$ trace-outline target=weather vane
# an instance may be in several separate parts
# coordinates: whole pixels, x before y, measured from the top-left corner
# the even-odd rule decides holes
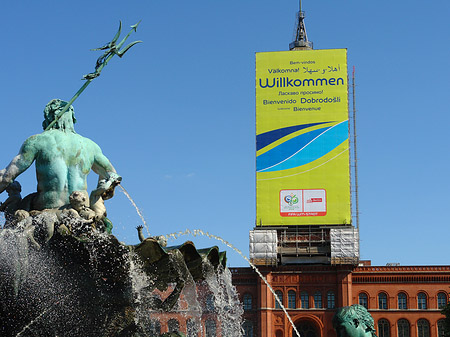
[[[95,71],[87,74],[83,76],[83,79],[87,81],[84,84],[75,94],[65,107],[60,111],[53,121],[49,124],[45,130],[46,131],[52,128],[53,125],[58,121],[85,89],[89,85],[91,81],[99,76],[102,70],[107,64],[114,55],[118,55],[121,59],[125,53],[133,46],[138,43],[143,42],[139,40],[133,42],[129,44],[121,50],[120,49],[133,31],[137,32],[137,28],[141,21],[132,26],[130,31],[117,45],[116,43],[120,36],[122,28],[122,23],[120,20],[119,28],[117,32],[112,41],[99,48],[91,49],[95,51],[100,50],[105,50],[104,54],[99,57],[96,62]]]

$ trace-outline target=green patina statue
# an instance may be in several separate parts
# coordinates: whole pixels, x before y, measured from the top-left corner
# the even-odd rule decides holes
[[[355,305],[339,308],[334,316],[332,321],[338,337],[376,337],[373,318],[363,305],[356,304]]]
[[[5,169],[0,171],[0,193],[4,191],[14,180],[18,176],[26,170],[35,162],[37,179],[37,192],[24,198],[21,209],[32,210],[57,209],[68,207],[70,203],[69,198],[73,191],[83,191],[88,199],[87,186],[87,176],[91,169],[99,175],[99,180],[106,181],[112,189],[122,180],[108,159],[102,152],[99,146],[91,140],[77,134],[74,129],[75,118],[72,105],[60,118],[50,129],[40,134],[29,137],[23,144],[18,154]],[[60,99],[54,99],[47,104],[44,111],[44,120],[43,124],[44,130],[54,121],[59,112],[68,104]]]
[[[114,55],[121,57],[134,45],[141,41],[136,41],[121,49],[126,39],[138,27],[137,23],[123,40],[116,44],[121,32],[121,24],[112,41],[97,50],[104,50],[104,54],[97,59],[95,71],[84,76],[86,82],[68,102],[57,99],[51,100],[44,109],[44,132],[30,137],[24,142],[18,154],[5,169],[0,170],[0,193],[6,190],[8,197],[0,206],[0,212],[5,212],[5,225],[0,230],[0,330],[0,336],[70,336],[104,337],[147,336],[147,314],[143,308],[167,313],[174,309],[184,289],[195,286],[195,282],[218,276],[226,266],[226,255],[215,247],[197,250],[191,241],[179,246],[167,247],[167,239],[162,236],[144,238],[142,226],[138,226],[140,244],[132,246],[123,244],[111,233],[112,223],[107,217],[104,201],[112,197],[115,189],[122,179],[96,143],[76,133],[74,129],[75,118],[72,104],[91,81],[99,76],[103,68]],[[15,179],[34,163],[36,167],[37,191],[22,199],[21,186]],[[98,174],[98,185],[89,195],[87,189],[87,176],[91,170]],[[162,334],[161,337],[185,337],[183,333],[175,331]],[[161,298],[160,293],[167,293],[166,298]]]

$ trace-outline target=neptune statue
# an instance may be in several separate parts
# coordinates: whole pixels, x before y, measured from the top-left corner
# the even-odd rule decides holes
[[[121,32],[121,23],[119,29],[111,42],[100,48],[105,53],[97,60],[95,71],[84,76],[85,83],[69,102],[53,98],[44,109],[43,132],[32,136],[25,140],[18,153],[5,169],[0,170],[0,193],[7,191],[8,197],[0,206],[0,212],[5,212],[5,224],[0,230],[0,336],[74,336],[101,337],[184,336],[178,331],[151,333],[152,327],[148,321],[150,313],[170,313],[174,310],[185,310],[179,303],[192,304],[191,316],[196,317],[202,313],[196,295],[197,286],[205,288],[204,284],[226,275],[226,254],[215,247],[197,250],[192,242],[188,241],[179,246],[168,247],[164,237],[144,237],[141,226],[137,226],[140,243],[133,245],[122,244],[112,233],[112,223],[107,217],[104,201],[112,197],[115,189],[122,181],[110,161],[95,142],[76,133],[74,127],[76,121],[72,104],[91,81],[99,76],[102,69],[114,55],[121,56],[140,40],[120,49],[127,38],[137,27],[137,23],[125,38],[116,45]],[[16,179],[34,163],[36,169],[37,191],[22,198],[20,184]],[[95,189],[88,193],[87,176],[92,171],[98,175],[98,182]],[[230,312],[237,305],[228,305]]]
[[[75,120],[73,107],[70,106],[61,118],[48,130],[28,138],[23,144],[18,154],[5,169],[0,171],[0,193],[4,191],[10,184],[34,162],[36,166],[37,192],[25,198],[22,203],[22,209],[29,210],[59,209],[69,206],[69,197],[75,191],[81,191],[87,195],[87,176],[91,170],[99,175],[99,180],[103,180],[103,184],[108,184],[112,190],[122,179],[116,172],[114,168],[96,143],[89,139],[77,134],[74,129]],[[43,126],[44,130],[54,121],[59,111],[66,106],[67,102],[57,99],[52,99],[45,108]]]

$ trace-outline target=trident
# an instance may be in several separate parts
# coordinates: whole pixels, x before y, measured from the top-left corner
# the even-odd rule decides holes
[[[103,69],[114,55],[118,55],[121,59],[125,53],[133,46],[138,43],[140,43],[143,41],[135,41],[129,44],[121,50],[120,49],[130,35],[133,31],[137,32],[137,28],[141,21],[132,26],[130,31],[116,46],[116,43],[121,33],[122,27],[122,23],[120,20],[119,28],[117,32],[112,41],[99,48],[93,49],[91,50],[95,51],[100,50],[105,50],[104,54],[98,58],[96,62],[95,71],[91,73],[84,75],[83,78],[86,81],[83,86],[79,89],[68,103],[56,116],[54,120],[48,125],[45,131],[49,130],[63,115],[69,108],[72,104],[81,94],[92,81],[94,79],[98,77]]]

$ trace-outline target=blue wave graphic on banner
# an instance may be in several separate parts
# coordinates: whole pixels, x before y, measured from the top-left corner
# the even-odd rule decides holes
[[[334,126],[311,131],[291,139],[262,154],[257,157],[257,171],[269,172],[290,169],[304,165],[316,160],[330,152],[343,142],[348,139],[348,121],[344,121]]]
[[[278,129],[270,131],[260,134],[256,136],[256,143],[257,151],[274,142],[294,132],[310,127],[317,125],[324,124],[330,122],[317,122],[319,123],[314,123],[297,125]]]

